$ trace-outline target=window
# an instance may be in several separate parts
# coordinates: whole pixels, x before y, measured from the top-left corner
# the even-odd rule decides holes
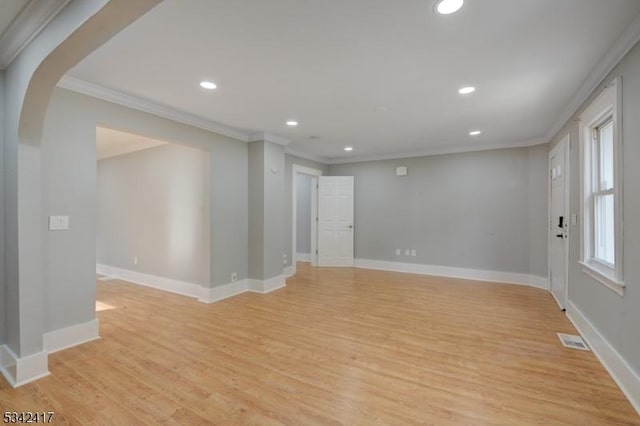
[[[582,233],[582,263],[584,272],[623,296],[624,284],[622,280],[622,215],[621,166],[622,141],[619,115],[620,81],[615,79],[587,109],[581,117],[580,145],[582,161],[581,176],[582,180],[581,203],[583,210]]]

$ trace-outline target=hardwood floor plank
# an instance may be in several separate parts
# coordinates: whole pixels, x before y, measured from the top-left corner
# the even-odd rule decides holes
[[[186,424],[327,425],[350,424],[525,425],[529,424],[640,425],[640,418],[592,353],[562,348],[555,332],[577,333],[547,292],[529,287],[347,268],[314,268],[299,263],[297,276],[287,281],[287,287],[266,295],[247,293],[208,306],[192,299],[119,281],[97,282],[101,340],[50,355],[51,376],[15,390],[0,382],[0,408],[19,411],[56,410],[55,424]]]

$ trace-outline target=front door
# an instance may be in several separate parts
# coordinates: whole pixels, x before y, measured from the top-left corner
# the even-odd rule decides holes
[[[550,259],[550,285],[552,294],[562,309],[566,309],[567,291],[568,235],[569,224],[568,199],[567,191],[569,182],[568,177],[569,140],[568,136],[554,148],[550,154],[550,221],[549,225]]]

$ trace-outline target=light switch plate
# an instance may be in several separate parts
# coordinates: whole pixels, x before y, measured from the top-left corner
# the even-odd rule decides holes
[[[401,166],[396,168],[396,175],[399,176],[407,176],[408,172],[408,168],[405,166]]]

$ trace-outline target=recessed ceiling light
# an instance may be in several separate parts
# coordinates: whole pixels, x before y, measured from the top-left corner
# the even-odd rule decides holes
[[[354,151],[352,150],[355,149],[351,146],[347,146],[343,149],[348,152]]]
[[[444,15],[448,15],[456,12],[464,5],[464,0],[438,0],[435,5],[435,10],[440,14]]]
[[[294,127],[298,126],[298,122],[294,120],[290,120],[286,122],[286,125],[290,127]]]
[[[472,86],[465,86],[467,87],[463,87],[457,92],[460,94],[468,94],[472,93],[476,91],[476,88]]]
[[[471,136],[476,136],[481,134],[482,132],[479,130],[473,130],[475,131],[470,131],[469,134]]]
[[[210,81],[202,81],[201,83],[200,81],[200,86],[205,89],[212,90],[217,88],[217,85],[214,83]]]

